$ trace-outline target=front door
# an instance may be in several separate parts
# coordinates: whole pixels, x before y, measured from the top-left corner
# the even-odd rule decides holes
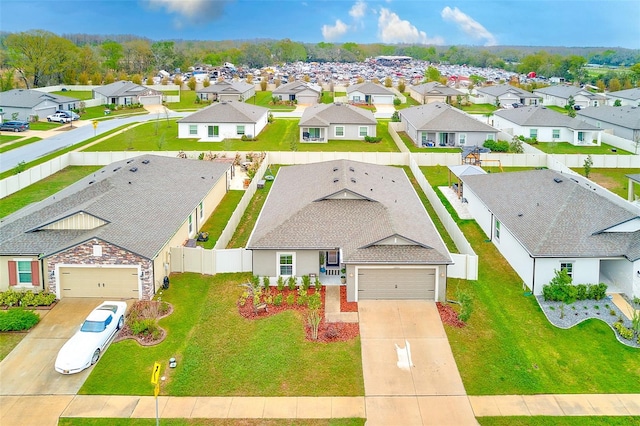
[[[339,255],[339,251],[337,250],[331,250],[327,251],[327,266],[339,266],[340,260]]]

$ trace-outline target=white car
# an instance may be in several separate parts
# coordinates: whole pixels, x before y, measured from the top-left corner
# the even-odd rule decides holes
[[[55,370],[62,374],[72,374],[77,373],[96,363],[101,353],[118,330],[124,326],[124,318],[127,307],[126,302],[114,301],[105,301],[96,308],[89,314],[79,330],[66,342],[60,350],[55,362]]]
[[[71,118],[65,113],[56,113],[51,115],[47,116],[47,121],[52,122],[54,122],[67,123],[71,121]]]

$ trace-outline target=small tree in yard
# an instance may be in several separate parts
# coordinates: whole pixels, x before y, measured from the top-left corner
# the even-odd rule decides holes
[[[392,87],[392,79],[388,76],[387,76],[384,81],[384,86],[388,88]]]
[[[187,84],[188,88],[193,91],[196,89],[196,85],[197,83],[195,77],[192,76],[188,81]]]
[[[583,164],[585,175],[588,179],[593,165],[593,161],[591,155],[589,154],[586,159],[585,159]]]
[[[322,318],[319,312],[321,305],[321,297],[319,292],[316,292],[308,297],[307,304],[308,302],[309,313],[307,319],[309,325],[311,329],[312,339],[317,341],[318,335],[318,331],[320,323]]]
[[[263,78],[260,82],[260,85],[261,91],[266,91],[267,87],[267,83],[266,79]]]
[[[397,88],[400,93],[404,93],[406,88],[406,84],[404,79],[400,79],[398,83],[398,84]]]
[[[523,143],[517,136],[514,136],[510,145],[509,146],[509,152],[514,153],[522,153],[524,152]]]

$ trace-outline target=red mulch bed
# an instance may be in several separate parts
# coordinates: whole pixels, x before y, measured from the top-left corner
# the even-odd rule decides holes
[[[440,303],[442,302],[437,302],[436,304],[442,321],[443,323],[457,328],[462,328],[467,324],[458,319],[458,314],[451,306]]]
[[[322,319],[319,326],[318,333],[318,339],[312,339],[311,329],[308,325],[306,320],[307,306],[300,306],[295,303],[291,305],[286,305],[286,299],[289,294],[294,294],[296,302],[298,295],[298,291],[286,289],[280,291],[272,287],[269,294],[274,297],[278,294],[282,294],[284,302],[279,306],[268,304],[268,312],[261,311],[256,314],[253,309],[253,302],[252,297],[247,298],[243,307],[239,299],[237,304],[239,313],[245,318],[253,320],[275,315],[281,312],[289,310],[294,310],[300,312],[303,318],[306,335],[306,340],[325,343],[351,340],[359,335],[359,327],[358,323],[326,323],[324,319],[325,293],[325,287],[321,289],[322,303],[319,313]],[[350,312],[357,311],[357,302],[346,302],[346,287],[341,287],[341,312]],[[310,295],[315,293],[315,289],[311,289],[307,292]]]
[[[141,346],[151,346],[159,344],[166,338],[167,332],[162,327],[158,326],[159,331],[159,335],[157,339],[154,339],[152,335],[148,334],[142,335],[138,334],[138,335],[132,333],[127,319],[124,326],[116,335],[113,342],[117,342],[122,340],[131,339],[136,340]],[[157,317],[158,320],[167,316],[173,312],[173,305],[167,302],[168,311]],[[156,300],[152,302],[158,303]]]

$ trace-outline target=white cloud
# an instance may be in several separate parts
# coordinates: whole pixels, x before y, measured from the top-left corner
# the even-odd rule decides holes
[[[349,30],[349,26],[343,22],[338,18],[333,26],[329,25],[323,25],[321,30],[324,39],[328,41],[333,41],[338,39],[342,36]]]
[[[356,20],[359,20],[364,17],[367,8],[367,4],[362,0],[358,0],[352,7],[349,12],[349,15]]]
[[[167,12],[179,15],[184,18],[192,22],[199,23],[211,21],[219,18],[222,14],[226,5],[233,0],[218,0],[214,1],[208,0],[146,0],[150,7],[158,9],[163,7]],[[181,25],[181,21],[177,17],[176,24]]]
[[[439,45],[444,44],[444,40],[440,37],[429,38],[425,32],[419,30],[407,20],[403,20],[395,13],[385,8],[381,8],[378,21],[379,36],[381,40],[386,43],[408,43],[435,44]]]
[[[456,7],[452,9],[447,6],[442,10],[441,15],[444,20],[454,22],[465,33],[471,37],[478,40],[485,40],[485,46],[492,46],[497,44],[497,38],[491,33],[481,24],[469,16],[462,12]]]

